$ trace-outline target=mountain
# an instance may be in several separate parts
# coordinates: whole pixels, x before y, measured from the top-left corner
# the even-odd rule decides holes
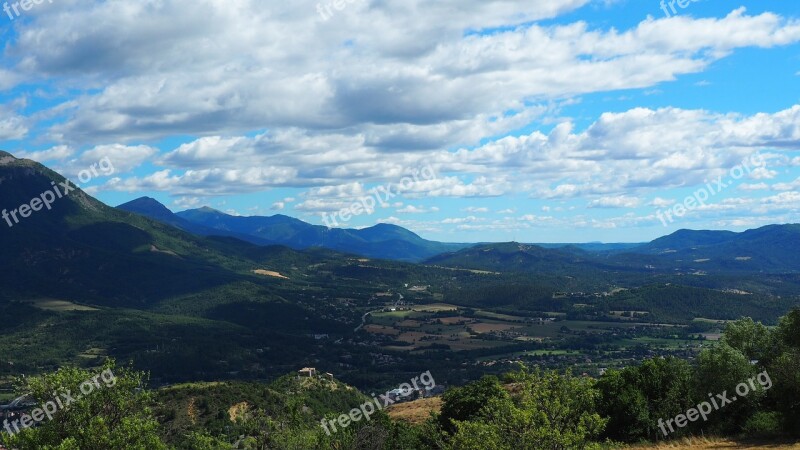
[[[137,363],[137,367],[153,372],[155,382],[228,378],[234,376],[258,378],[295,369],[300,359],[309,364],[339,360],[351,347],[322,348],[310,334],[351,333],[364,314],[348,303],[356,299],[365,305],[374,294],[388,289],[381,279],[399,287],[432,272],[409,264],[375,261],[367,265],[357,259],[321,248],[302,252],[281,246],[258,246],[227,236],[202,237],[138,214],[107,206],[76,187],[64,177],[38,163],[0,152],[0,297],[0,380],[62,366],[92,364],[107,356]],[[127,207],[174,222],[173,218],[152,201],[142,200]]]
[[[684,229],[663,237],[654,240],[649,243],[634,249],[638,253],[650,253],[657,254],[679,250],[684,250],[700,246],[716,245],[731,241],[736,238],[737,233],[728,231],[688,230]]]
[[[149,197],[142,197],[132,201],[118,206],[117,208],[126,211],[142,215],[163,223],[191,232],[198,234],[204,234],[203,232],[212,230],[205,227],[198,226],[188,221],[177,216],[165,206],[156,200]]]
[[[221,236],[232,237],[258,245],[276,245],[277,243],[269,241],[252,236],[204,226],[187,220],[175,214],[165,206],[153,198],[147,197],[142,197],[118,206],[118,209],[147,217],[154,220],[197,235],[204,236]]]
[[[742,232],[681,230],[639,246],[600,247],[569,245],[547,248],[541,246],[515,243],[486,244],[435,256],[426,260],[426,264],[442,266],[502,272],[541,272],[550,273],[568,270],[588,272],[599,270],[634,272],[646,270],[664,273],[684,272],[701,273],[758,273],[762,272],[779,273],[800,273],[800,224],[772,225]]]
[[[0,224],[0,283],[5,286],[2,296],[12,299],[46,297],[74,299],[86,303],[133,306],[154,303],[162,299],[228,283],[240,277],[238,272],[252,263],[233,256],[220,244],[145,217],[109,207],[88,195],[59,174],[33,161],[17,158],[0,151],[0,189],[3,193],[0,208],[4,218]],[[152,209],[149,213],[156,214],[158,209]]]
[[[688,269],[704,272],[762,272],[783,273],[800,271],[800,224],[787,224],[785,225],[770,225],[742,232],[681,230],[638,247],[628,249],[626,253],[616,255],[611,258],[623,264],[632,261],[646,262],[659,268]]]
[[[574,247],[589,252],[623,251],[635,248],[644,245],[643,243],[611,243],[591,242],[589,243],[536,243],[530,244],[546,248],[555,249],[567,247]]]
[[[372,258],[417,262],[441,253],[458,250],[469,246],[469,244],[451,244],[427,240],[404,228],[389,224],[380,224],[364,229],[342,229],[313,225],[285,215],[243,217],[230,215],[210,208],[206,207],[176,213],[176,216],[196,225],[226,233],[233,233],[254,243],[267,242],[284,245],[297,249],[306,249],[314,247],[321,247]]]
[[[568,247],[556,249],[550,249],[535,245],[524,244],[511,242],[507,243],[484,244],[461,250],[435,256],[426,260],[425,264],[438,266],[453,267],[466,269],[502,272],[556,272],[577,269],[580,265],[585,270],[590,270],[594,267],[594,263],[585,252],[575,247]]]

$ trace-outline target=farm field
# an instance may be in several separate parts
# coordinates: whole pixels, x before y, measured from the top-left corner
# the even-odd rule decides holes
[[[63,312],[74,311],[97,311],[98,308],[77,304],[69,301],[49,298],[41,298],[28,301],[32,306],[47,311]]]
[[[479,364],[494,365],[497,361],[525,359],[578,367],[591,373],[598,373],[602,368],[624,366],[642,354],[653,352],[667,354],[688,352],[693,353],[710,344],[699,334],[690,334],[685,325],[651,323],[639,321],[648,311],[614,311],[596,316],[595,320],[568,319],[566,313],[542,312],[536,317],[438,303],[430,305],[410,305],[398,308],[388,307],[381,311],[371,312],[364,328],[371,338],[386,350],[420,354],[433,349],[448,349],[455,352],[480,351],[475,359]],[[604,351],[591,350],[592,345],[604,344],[609,347]]]

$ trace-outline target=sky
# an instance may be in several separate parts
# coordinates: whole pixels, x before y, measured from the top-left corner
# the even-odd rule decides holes
[[[5,2],[0,15],[0,149],[56,169],[112,207],[142,196],[154,197],[174,211],[207,206],[235,215],[288,215],[316,224],[354,228],[392,222],[430,239],[458,242],[644,242],[683,228],[744,230],[768,224],[800,222],[800,3],[793,0],[435,0],[302,0],[290,2],[238,0],[40,0],[36,3]],[[89,170],[104,160],[113,164],[113,174]]]

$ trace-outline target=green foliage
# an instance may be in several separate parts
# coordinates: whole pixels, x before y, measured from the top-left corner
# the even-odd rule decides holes
[[[687,323],[698,317],[717,320],[729,320],[747,316],[764,321],[773,321],[798,301],[792,298],[780,299],[762,295],[736,295],[712,289],[673,284],[658,284],[645,286],[620,293],[608,299],[607,308],[613,310],[645,310],[650,312],[650,320],[671,323]]]
[[[707,401],[707,395],[728,392],[733,396],[737,385],[750,379],[756,374],[756,368],[742,352],[725,343],[730,341],[742,344],[741,335],[736,335],[736,339],[726,339],[715,347],[705,350],[698,355],[697,364],[695,372],[695,398],[699,401]],[[763,388],[749,393],[747,396],[740,396],[737,401],[726,406],[724,410],[710,415],[707,424],[699,423],[703,428],[722,434],[728,434],[735,433],[740,430],[744,423],[757,409],[764,395]],[[745,348],[755,348],[750,345]],[[740,330],[736,326],[733,330]]]
[[[773,335],[767,327],[751,318],[747,317],[728,324],[725,329],[721,342],[741,352],[748,360],[765,361],[773,345]]]
[[[693,400],[693,372],[691,366],[685,361],[673,358],[659,358],[647,360],[639,366],[629,367],[619,371],[610,371],[598,381],[597,386],[601,393],[599,408],[601,415],[610,418],[606,431],[606,436],[616,440],[633,441],[642,439],[655,440],[663,439],[663,435],[659,429],[658,420],[670,418],[682,413],[696,404]]]
[[[462,387],[450,388],[443,396],[443,401],[439,421],[441,426],[446,432],[453,433],[456,429],[454,421],[468,421],[477,417],[489,401],[493,399],[509,399],[509,394],[500,383],[498,378],[493,376],[485,376],[481,380]]]
[[[51,449],[120,449],[124,448],[148,450],[166,449],[158,435],[158,424],[150,415],[151,394],[142,388],[146,382],[145,374],[118,366],[110,359],[102,368],[103,378],[95,378],[100,371],[95,372],[66,367],[53,373],[21,380],[18,388],[19,394],[28,394],[40,406],[55,400],[54,394],[73,394],[75,401],[68,404],[65,398],[63,408],[58,408],[51,420],[43,420],[38,427],[29,428],[7,438],[6,445],[20,450]],[[92,379],[97,380],[92,391],[86,387],[87,379],[91,385]]]
[[[782,319],[776,331],[778,338],[775,351],[777,355],[768,367],[769,373],[774,384],[769,393],[775,409],[783,414],[786,422],[786,430],[794,434],[800,435],[800,309],[795,309]]]
[[[751,416],[747,421],[741,430],[745,436],[757,438],[767,438],[777,436],[781,434],[783,427],[783,419],[781,414],[776,412],[758,412]]]
[[[211,435],[204,431],[202,432],[193,432],[187,435],[185,440],[179,448],[182,450],[232,450],[233,446],[227,442]]]
[[[499,396],[491,398],[472,421],[455,421],[457,429],[449,448],[462,450],[490,448],[497,449],[581,449],[593,447],[592,440],[598,437],[607,422],[596,411],[597,392],[591,379],[574,377],[570,374],[561,375],[555,372],[531,372],[524,369],[509,375],[510,387],[515,393],[511,396]]]
[[[709,415],[707,421],[698,421],[685,428],[677,428],[668,438],[673,439],[689,432],[725,435],[773,435],[781,431],[796,433],[800,430],[800,341],[800,310],[795,310],[782,318],[775,332],[748,318],[729,324],[720,342],[699,354],[694,367],[676,359],[658,359],[646,361],[640,366],[607,373],[597,384],[603,396],[599,408],[603,415],[610,418],[606,436],[620,441],[657,440],[665,437],[656,429],[658,419],[668,420],[707,400],[709,394],[726,394],[737,399]],[[736,395],[735,390],[738,385],[754,378],[758,381],[746,396]]]

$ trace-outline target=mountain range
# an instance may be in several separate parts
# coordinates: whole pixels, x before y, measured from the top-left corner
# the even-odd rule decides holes
[[[567,245],[555,248],[547,248],[535,245],[512,243],[480,245],[429,258],[425,263],[452,267],[497,271],[511,271],[528,272],[562,270],[586,270],[590,269],[650,271],[668,273],[676,270],[694,273],[716,272],[733,273],[750,272],[766,272],[777,273],[800,272],[800,225],[795,224],[771,225],[742,232],[681,230],[648,243],[629,247],[621,246],[617,248],[596,250],[575,245]]]
[[[258,245],[283,245],[298,250],[320,247],[367,257],[496,271],[553,271],[584,268],[621,269],[646,269],[714,271],[800,271],[800,260],[796,256],[800,246],[800,225],[772,225],[743,232],[681,230],[645,244],[530,244],[508,243],[480,244],[446,243],[427,240],[404,228],[388,224],[380,224],[364,229],[339,229],[313,225],[285,215],[244,217],[231,215],[206,207],[174,213],[156,200],[146,197],[118,206],[123,210],[143,215],[157,221],[203,236],[215,235],[233,237]]]
[[[553,299],[553,292],[601,292],[615,286],[643,286],[653,283],[689,285],[703,295],[731,289],[790,296],[800,283],[800,225],[773,225],[738,233],[723,231],[680,231],[645,244],[530,245],[517,243],[449,244],[426,240],[406,229],[389,224],[358,230],[328,229],[285,216],[239,217],[206,208],[175,213],[152,199],[142,198],[113,209],[76,187],[50,203],[49,209],[34,201],[68,180],[41,164],[0,152],[0,213],[16,211],[19,223],[0,221],[0,281],[0,347],[15,366],[0,364],[0,374],[40,369],[43,364],[76,363],[99,349],[122,359],[131,358],[163,377],[204,379],[225,376],[236,367],[250,367],[252,376],[293,370],[304,354],[303,364],[315,364],[314,360],[341,361],[342,355],[359,354],[359,346],[338,349],[337,355],[307,336],[331,333],[348,337],[367,312],[383,303],[377,296],[401,292],[415,302],[554,308],[563,300]],[[642,300],[637,297],[623,308],[633,308]],[[754,297],[748,309],[765,303]],[[36,204],[38,211],[21,207]],[[661,296],[649,304],[661,305]]]
[[[100,293],[104,284],[103,273],[126,270],[142,274],[142,279],[154,279],[171,273],[179,279],[191,279],[198,269],[221,266],[233,270],[242,266],[241,241],[256,245],[245,250],[248,255],[258,254],[258,248],[280,245],[296,250],[320,248],[372,258],[419,262],[432,265],[496,271],[523,272],[593,269],[647,271],[800,272],[800,225],[771,225],[743,232],[682,230],[642,245],[605,246],[597,244],[550,246],[511,243],[487,244],[451,244],[427,240],[399,226],[383,224],[363,229],[334,229],[310,224],[285,215],[245,217],[233,216],[207,207],[174,213],[154,199],[141,198],[115,208],[108,207],[77,188],[62,199],[53,202],[51,209],[36,212],[12,227],[0,227],[3,276],[15,279],[14,289],[55,285],[44,281],[58,279],[80,290],[91,283],[90,292]],[[67,179],[40,164],[0,152],[0,184],[4,209],[11,210],[28,203]],[[134,297],[145,289],[146,283],[131,281],[125,292]],[[226,277],[225,273],[212,269],[214,275],[203,279],[206,284]],[[106,288],[115,290],[128,282],[110,279]],[[159,289],[166,292],[181,290],[174,286]]]
[[[230,215],[208,207],[173,213],[159,202],[151,198],[143,197],[117,207],[122,210],[139,214],[189,232],[205,236],[216,235],[234,237],[258,245],[283,245],[299,250],[318,247],[375,258],[417,262],[441,253],[466,248],[469,244],[444,243],[427,240],[404,228],[389,224],[380,224],[364,229],[342,229],[313,225],[285,215],[243,217]]]

